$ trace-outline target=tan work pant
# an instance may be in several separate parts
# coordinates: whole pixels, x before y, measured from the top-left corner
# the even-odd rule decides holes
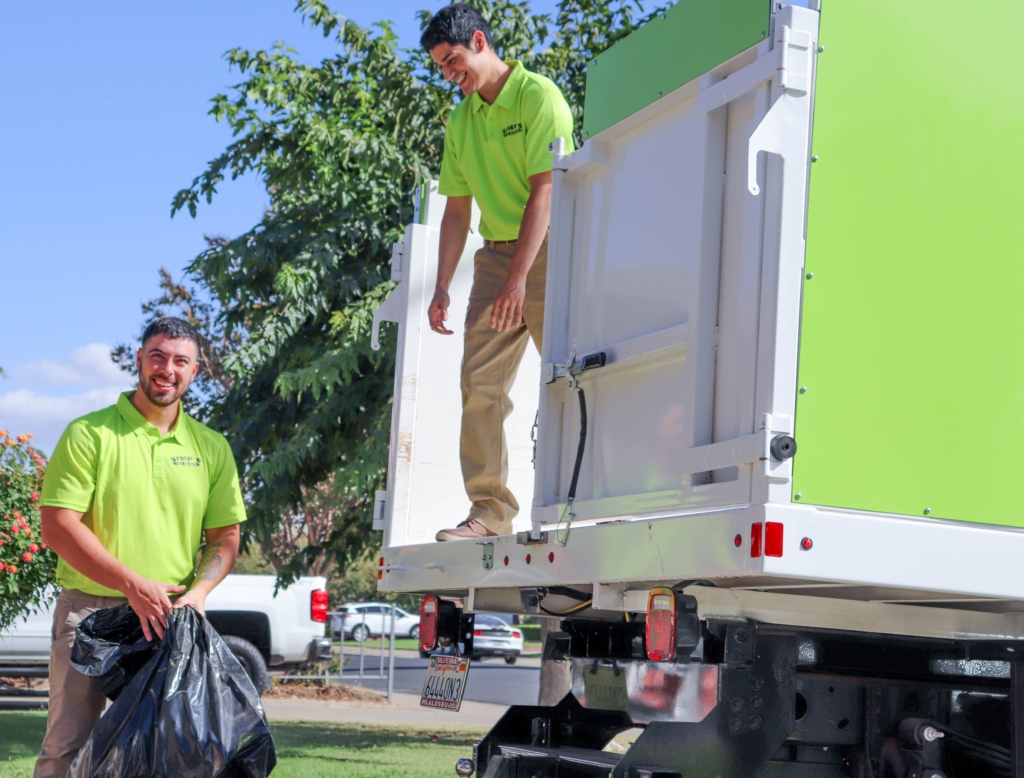
[[[542,343],[547,254],[546,237],[528,274],[523,312],[523,322],[503,333],[491,328],[490,319],[495,298],[506,277],[516,246],[498,244],[492,249],[485,246],[475,253],[474,278],[466,320],[461,383],[463,410],[460,444],[461,465],[467,493],[472,505],[468,518],[476,520],[496,534],[510,534],[513,520],[520,510],[517,501],[507,486],[508,472],[508,453],[503,424],[514,408],[509,395],[530,336],[539,351]]]
[[[76,627],[83,619],[94,611],[126,603],[127,598],[101,597],[69,589],[61,592],[57,601],[51,634],[50,685],[47,729],[40,754],[36,763],[33,778],[64,778],[78,752],[84,746],[105,708],[106,699],[90,678],[71,667],[70,662]]]

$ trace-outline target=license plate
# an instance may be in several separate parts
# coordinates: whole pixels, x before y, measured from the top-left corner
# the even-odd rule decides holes
[[[444,656],[431,656],[421,698],[421,706],[431,708],[452,711],[459,711],[469,670],[470,660],[464,657]]]

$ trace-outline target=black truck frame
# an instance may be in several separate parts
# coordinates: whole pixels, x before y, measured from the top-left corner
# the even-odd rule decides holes
[[[1024,649],[1014,641],[943,640],[789,628],[746,621],[698,621],[695,614],[678,626],[683,645],[675,661],[717,666],[717,693],[709,713],[698,721],[655,720],[645,725],[633,722],[628,711],[586,708],[571,691],[556,707],[514,706],[474,748],[473,763],[461,759],[456,772],[486,778],[987,778],[992,775],[1024,778]],[[629,623],[567,618],[544,645],[545,658],[574,662],[578,670],[601,666],[623,673],[631,662],[646,662],[642,614]],[[624,754],[602,750],[617,734],[638,726],[643,731]]]

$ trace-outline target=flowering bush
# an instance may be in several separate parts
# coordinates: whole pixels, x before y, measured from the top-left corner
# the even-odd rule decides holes
[[[0,430],[0,631],[4,630],[20,616],[36,609],[51,597],[57,557],[41,542],[39,500],[47,460],[28,443],[32,435],[10,437],[5,430]]]

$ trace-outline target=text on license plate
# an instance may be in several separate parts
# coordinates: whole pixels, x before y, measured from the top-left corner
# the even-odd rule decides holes
[[[464,657],[444,656],[431,656],[421,698],[420,706],[444,710],[459,711],[469,670],[470,660]]]

